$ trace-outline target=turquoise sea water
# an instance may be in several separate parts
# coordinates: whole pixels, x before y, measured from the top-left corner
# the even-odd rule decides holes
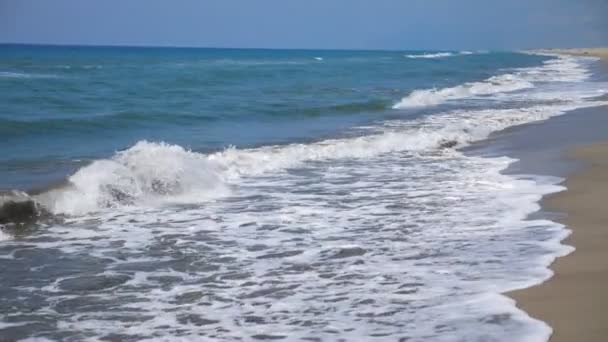
[[[0,341],[179,341],[546,341],[552,328],[521,313],[502,293],[541,282],[552,275],[547,267],[554,258],[572,250],[559,242],[568,234],[560,224],[535,216],[541,196],[562,189],[557,178],[538,175],[507,175],[502,172],[515,161],[507,155],[489,157],[466,153],[461,149],[504,129],[540,121],[578,109],[608,104],[597,96],[608,93],[608,84],[593,76],[596,59],[514,52],[460,51],[316,51],[22,46],[0,45],[0,215],[8,202],[30,200],[43,215],[38,222],[24,227],[0,220]]]

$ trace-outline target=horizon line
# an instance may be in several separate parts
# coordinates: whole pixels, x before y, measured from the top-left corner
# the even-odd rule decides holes
[[[200,46],[178,45],[158,45],[136,44],[132,45],[126,44],[98,44],[76,43],[50,43],[28,42],[0,42],[0,46],[20,46],[43,47],[75,47],[98,48],[131,48],[152,49],[156,48],[179,49],[208,49],[241,50],[272,50],[309,51],[344,51],[377,52],[442,52],[465,51],[479,51],[481,50],[493,52],[511,52],[524,51],[533,49],[463,49],[425,49],[417,48],[407,49],[385,48],[316,48],[304,47],[300,48],[290,47],[243,47],[221,46]],[[533,48],[536,49],[543,49],[541,48]]]

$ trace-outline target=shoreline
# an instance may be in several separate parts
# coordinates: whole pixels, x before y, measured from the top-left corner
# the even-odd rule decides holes
[[[541,320],[553,329],[549,342],[595,341],[599,342],[608,341],[608,316],[605,309],[608,304],[608,210],[603,210],[603,202],[608,196],[608,141],[602,138],[601,142],[587,143],[579,143],[561,153],[563,163],[574,162],[583,165],[580,170],[567,176],[561,184],[567,190],[545,196],[540,203],[544,211],[561,215],[552,220],[562,224],[569,230],[569,236],[562,241],[562,245],[575,247],[573,252],[557,258],[548,268],[553,272],[552,277],[541,283],[531,287],[510,292],[504,294],[516,301],[516,306],[535,319]],[[608,48],[596,48],[594,49],[557,49],[543,50],[539,52],[580,56],[599,57],[602,62],[608,63]],[[608,114],[608,107],[602,107],[604,111]]]
[[[608,143],[604,142],[576,148],[566,157],[585,162],[587,167],[565,180],[566,191],[547,196],[542,202],[543,207],[548,210],[563,213],[568,216],[556,220],[572,230],[572,234],[561,243],[575,247],[575,251],[568,255],[557,259],[550,268],[554,273],[553,277],[541,284],[525,289],[515,291],[506,294],[517,302],[517,306],[534,318],[542,320],[552,327],[553,331],[550,342],[593,341],[606,341],[608,337],[608,317],[605,309],[608,304],[608,245],[608,211],[604,210],[603,201],[608,195]]]

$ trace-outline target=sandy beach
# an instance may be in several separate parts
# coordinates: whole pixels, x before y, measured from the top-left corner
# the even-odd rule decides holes
[[[575,158],[586,163],[587,167],[582,171],[567,179],[565,183],[567,191],[550,196],[544,200],[545,209],[565,213],[565,217],[560,221],[574,232],[563,242],[576,248],[573,253],[556,261],[551,267],[555,273],[554,277],[538,286],[509,294],[517,301],[519,306],[533,317],[547,322],[554,330],[551,342],[594,341],[608,341],[608,316],[605,311],[608,306],[608,224],[608,212],[605,208],[605,201],[608,194],[608,142],[578,148],[570,153],[568,157]]]

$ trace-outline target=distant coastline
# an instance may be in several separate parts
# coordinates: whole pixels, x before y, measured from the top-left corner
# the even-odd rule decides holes
[[[578,56],[583,56],[598,57],[603,59],[608,60],[608,47],[599,47],[595,48],[584,48],[562,49],[545,49],[535,50],[535,52],[548,53],[564,54]]]

